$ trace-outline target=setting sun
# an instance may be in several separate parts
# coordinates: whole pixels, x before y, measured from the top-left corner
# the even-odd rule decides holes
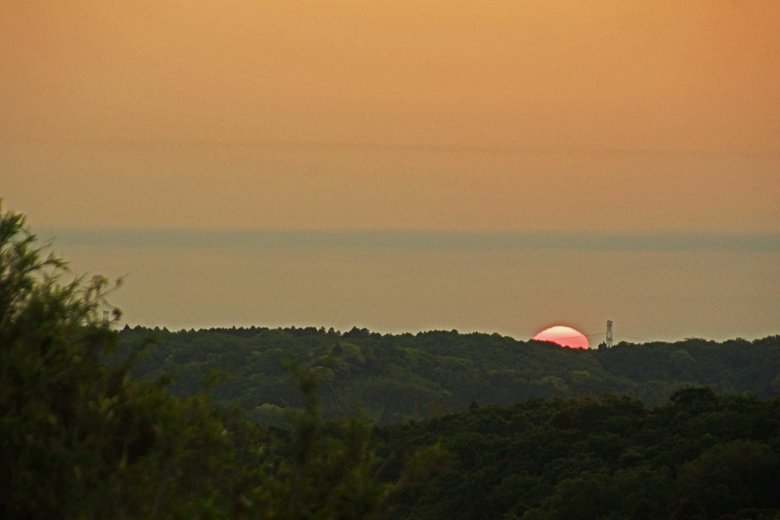
[[[563,347],[582,349],[586,349],[590,348],[589,341],[585,335],[572,327],[557,325],[546,329],[533,336],[533,340],[551,342]]]

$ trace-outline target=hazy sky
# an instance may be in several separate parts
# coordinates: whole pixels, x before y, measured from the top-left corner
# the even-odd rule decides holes
[[[6,139],[169,142],[339,142],[422,146],[513,147],[537,149],[656,149],[724,151],[777,151],[780,134],[780,72],[777,62],[780,46],[780,7],[775,0],[690,0],[494,1],[473,2],[335,1],[103,1],[3,0],[1,23],[3,76],[3,133]]]
[[[158,243],[142,254],[135,245],[113,243],[98,232],[88,244],[64,241],[61,245],[91,270],[129,272],[126,309],[129,321],[195,325],[258,322],[271,313],[275,323],[349,324],[350,319],[379,328],[486,327],[530,335],[549,321],[604,321],[620,309],[638,322],[656,312],[646,334],[747,335],[780,330],[780,319],[763,311],[780,300],[780,4],[777,0],[418,1],[86,1],[0,0],[0,192],[5,206],[28,214],[32,225],[56,237],[78,229],[272,230],[345,232],[386,230],[429,233],[512,233],[557,236],[630,236],[634,247],[621,249],[621,266],[608,266],[603,246],[579,247],[577,263],[562,249],[513,245],[508,265],[492,248],[471,246],[428,264],[406,245],[371,249],[370,259],[337,242],[316,246],[344,259],[338,272],[311,250],[292,263],[290,245],[258,246],[239,261],[235,248],[188,244],[188,254],[214,259],[210,269],[194,262],[172,278],[163,266],[182,250]],[[439,309],[432,303],[448,283],[463,290],[452,298],[464,299],[481,287],[498,294],[527,293],[547,314],[535,313],[502,296],[458,312]],[[290,290],[263,301],[257,273],[239,266],[258,253],[267,272],[275,273],[274,260],[298,269],[285,275]],[[664,235],[680,242],[701,233],[719,240],[717,248],[640,248],[641,240]],[[639,304],[633,292],[656,267],[655,284],[669,292]],[[622,281],[609,289],[611,306],[592,310],[592,291],[607,283],[611,271]],[[711,313],[697,316],[697,327],[683,327],[706,287]],[[305,278],[322,275],[308,304],[299,306]],[[362,304],[330,311],[327,303],[353,294]],[[244,287],[258,292],[242,296],[241,313],[224,294]],[[743,296],[735,297],[733,283],[713,275],[738,272]],[[522,257],[525,275],[496,274]],[[335,290],[368,279],[376,289]],[[745,251],[739,241],[757,239],[765,245]],[[568,292],[548,276],[568,280]],[[675,314],[662,307],[675,298]],[[415,260],[431,269],[414,270]]]

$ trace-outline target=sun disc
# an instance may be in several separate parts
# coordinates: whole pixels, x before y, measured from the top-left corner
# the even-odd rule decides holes
[[[579,349],[586,349],[590,348],[589,342],[586,336],[579,331],[571,327],[561,325],[557,325],[543,330],[534,336],[532,340],[551,342],[563,347]]]

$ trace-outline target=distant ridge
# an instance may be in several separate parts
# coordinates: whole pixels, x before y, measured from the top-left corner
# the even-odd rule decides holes
[[[688,386],[708,386],[720,393],[749,393],[762,398],[780,396],[780,335],[751,341],[737,339],[721,342],[693,339],[675,342],[621,343],[610,349],[572,350],[541,342],[521,341],[497,334],[433,331],[414,334],[381,334],[358,328],[345,332],[315,328],[225,328],[172,332],[163,329],[128,328],[120,332],[120,357],[142,348],[136,371],[142,378],[157,379],[167,373],[174,374],[170,390],[182,396],[197,393],[207,373],[223,373],[223,382],[211,390],[214,400],[227,406],[238,405],[259,422],[271,421],[282,410],[301,406],[299,391],[284,364],[291,363],[316,372],[325,415],[347,417],[361,413],[378,422],[394,422],[411,418],[424,418],[465,409],[472,403],[508,406],[524,399],[614,395],[635,397],[650,405],[663,404],[673,392]]]

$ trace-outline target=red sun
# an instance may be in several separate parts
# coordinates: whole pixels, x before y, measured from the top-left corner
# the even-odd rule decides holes
[[[546,329],[533,336],[533,340],[551,342],[563,347],[579,349],[586,349],[590,348],[588,338],[579,331],[573,328],[566,326],[558,325]]]

